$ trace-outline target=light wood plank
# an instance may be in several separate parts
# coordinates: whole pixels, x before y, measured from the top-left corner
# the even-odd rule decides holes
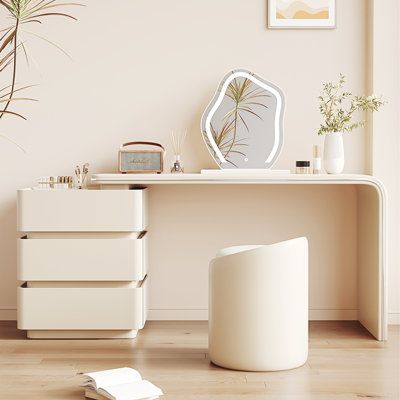
[[[100,340],[28,340],[16,329],[15,322],[5,321],[0,323],[0,399],[36,400],[57,399],[62,400],[83,399],[83,390],[78,387],[83,372],[125,366],[137,368],[143,376],[161,387],[166,394],[163,398],[169,400],[216,399],[220,400],[251,399],[342,400],[367,398],[398,400],[400,396],[399,381],[400,326],[390,326],[388,342],[378,342],[357,322],[318,321],[310,324],[309,359],[303,367],[288,371],[254,373],[228,370],[212,365],[207,355],[207,324],[203,322],[148,322],[136,339]]]

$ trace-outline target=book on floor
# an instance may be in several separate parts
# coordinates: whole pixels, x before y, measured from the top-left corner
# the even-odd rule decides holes
[[[130,400],[155,399],[164,394],[159,388],[147,380],[143,380],[139,372],[131,368],[125,367],[120,368],[94,372],[84,374],[85,380],[82,385],[85,390],[85,397],[97,400],[111,399],[112,400]]]

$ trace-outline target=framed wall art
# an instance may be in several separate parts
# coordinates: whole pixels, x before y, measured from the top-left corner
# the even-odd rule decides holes
[[[336,17],[335,0],[268,0],[268,28],[336,28]]]

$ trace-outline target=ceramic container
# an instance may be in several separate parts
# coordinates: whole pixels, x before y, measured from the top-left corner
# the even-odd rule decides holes
[[[325,135],[324,146],[323,161],[325,170],[329,174],[338,174],[342,173],[344,166],[344,155],[343,136],[342,132],[333,132]]]

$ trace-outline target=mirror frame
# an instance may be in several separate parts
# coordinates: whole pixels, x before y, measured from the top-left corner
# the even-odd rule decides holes
[[[283,143],[283,123],[285,107],[285,97],[283,91],[278,87],[270,82],[263,79],[257,75],[245,69],[235,69],[226,74],[220,82],[216,91],[211,101],[208,105],[201,118],[201,128],[203,139],[213,158],[221,169],[224,164],[228,164],[214,140],[211,131],[211,122],[214,115],[224,98],[229,85],[235,78],[247,78],[276,98],[276,107],[274,121],[274,133],[275,139],[273,147],[265,162],[265,168],[271,168],[277,159],[282,149]],[[209,148],[210,144],[214,152],[215,156],[211,152]],[[206,137],[210,143],[208,145]]]

